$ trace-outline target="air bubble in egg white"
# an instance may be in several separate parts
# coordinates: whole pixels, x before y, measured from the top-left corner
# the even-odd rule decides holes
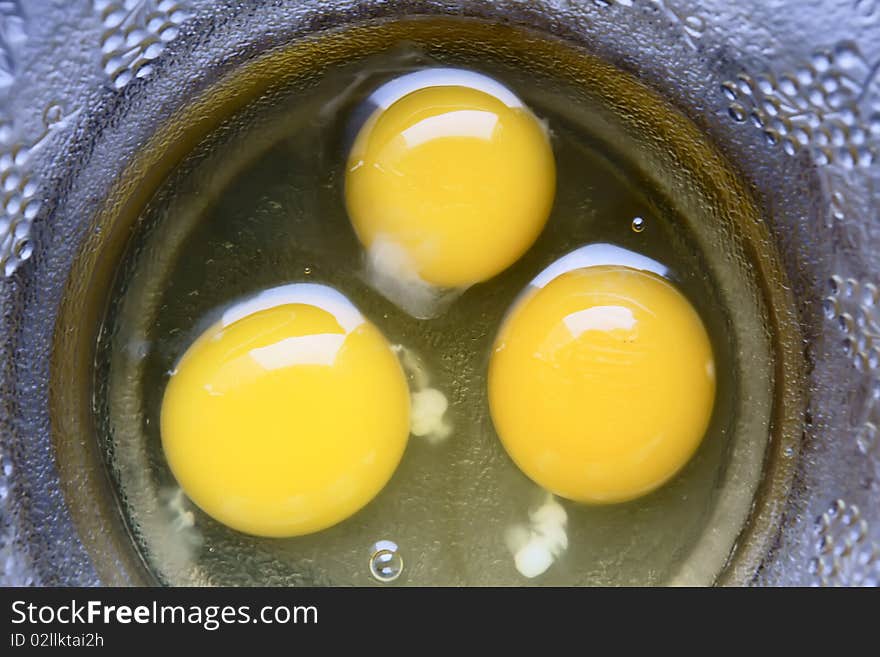
[[[369,563],[370,572],[374,579],[383,583],[389,583],[399,578],[403,571],[403,559],[400,553],[398,545],[392,541],[388,540],[380,540],[373,545],[372,552]]]

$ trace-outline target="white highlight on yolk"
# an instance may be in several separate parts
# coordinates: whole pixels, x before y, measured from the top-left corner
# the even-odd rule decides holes
[[[556,260],[531,281],[530,286],[541,288],[545,287],[548,283],[565,273],[574,270],[592,266],[607,265],[625,266],[633,269],[649,271],[663,277],[667,276],[669,269],[661,263],[645,256],[615,245],[606,243],[594,243],[579,248]]]
[[[491,140],[498,123],[497,115],[487,112],[476,110],[459,110],[425,119],[405,130],[401,134],[408,148],[415,148],[434,139],[446,137],[465,137],[482,139],[487,141]]]
[[[281,369],[297,365],[317,365],[332,366],[346,339],[346,335],[336,334],[316,334],[305,336],[291,337],[267,346],[250,350],[248,354],[253,360],[265,370]]]
[[[369,102],[382,109],[386,109],[405,96],[415,91],[428,87],[451,86],[463,86],[480,90],[498,99],[509,107],[523,107],[522,101],[510,90],[495,80],[487,76],[473,71],[451,68],[430,68],[407,74],[389,81],[377,89],[370,95]]]
[[[563,319],[564,324],[573,337],[577,338],[585,332],[593,330],[600,331],[608,331],[617,329],[630,330],[635,326],[636,320],[631,310],[627,308],[618,306],[597,306],[570,314]]]
[[[236,303],[222,314],[220,322],[221,327],[225,328],[242,319],[261,311],[277,307],[289,303],[297,303],[317,307],[330,313],[346,333],[350,333],[366,321],[360,312],[342,293],[325,285],[310,283],[293,283],[264,290],[249,298]]]
[[[529,514],[529,524],[512,526],[507,532],[506,543],[514,558],[515,567],[524,577],[533,578],[541,575],[547,571],[555,561],[568,548],[568,539],[566,531],[567,515],[564,508],[548,493],[543,504]]]

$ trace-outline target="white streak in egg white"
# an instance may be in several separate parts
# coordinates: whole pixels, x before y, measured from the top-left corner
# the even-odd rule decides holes
[[[415,91],[430,87],[456,86],[473,88],[493,96],[511,108],[523,107],[523,103],[512,91],[497,81],[485,75],[470,70],[451,68],[428,68],[401,76],[382,85],[370,95],[367,101],[381,109],[386,109],[398,100]]]
[[[312,305],[331,313],[343,329],[349,333],[365,322],[364,317],[346,297],[336,290],[326,285],[307,283],[296,283],[268,289],[234,305],[225,311],[221,318],[221,326],[225,328],[237,321],[252,314],[281,305],[296,304]]]
[[[172,527],[179,531],[184,531],[195,526],[195,521],[194,514],[189,510],[185,506],[186,499],[182,489],[178,488],[171,496],[168,502],[168,508],[171,512],[173,517],[172,523]]]
[[[426,388],[412,393],[411,400],[411,433],[418,437],[424,437],[430,444],[437,444],[448,438],[451,433],[451,425],[446,421],[445,416],[448,406],[448,402],[444,394],[435,388]]]
[[[400,345],[396,345],[392,348],[397,354],[406,373],[411,383],[411,425],[410,430],[413,435],[420,438],[433,445],[439,444],[448,439],[452,432],[452,426],[446,416],[449,404],[445,395],[439,390],[430,386],[430,378],[426,369],[420,359],[410,350]]]
[[[314,334],[302,336],[290,337],[267,346],[250,350],[249,355],[265,370],[279,369],[297,365],[315,365],[332,366],[347,337],[343,334]]]
[[[528,542],[515,552],[514,559],[515,567],[520,574],[530,579],[540,576],[552,566],[554,559],[552,553],[541,544],[536,542]]]
[[[418,319],[427,319],[433,317],[445,308],[448,303],[461,294],[462,290],[445,290],[432,285],[421,278],[412,259],[405,249],[387,235],[377,235],[366,252],[365,272],[367,281],[373,288],[410,315]]]
[[[414,389],[419,390],[429,387],[430,382],[430,377],[424,365],[419,357],[411,350],[401,345],[393,345],[392,350],[397,354],[402,366],[411,382]]]
[[[414,148],[438,138],[449,137],[467,137],[486,140],[491,140],[498,123],[498,116],[494,113],[477,110],[460,110],[441,114],[424,119],[404,130],[401,134],[408,148]]]
[[[533,578],[545,573],[555,561],[568,547],[568,539],[566,531],[567,515],[564,509],[549,492],[544,503],[529,514],[529,525],[519,524],[508,529],[506,536],[506,543],[514,558],[514,566],[524,577]]]
[[[664,277],[668,274],[668,267],[652,259],[621,247],[605,243],[597,243],[582,247],[562,257],[550,265],[530,282],[530,286],[542,288],[556,278],[570,271],[593,266],[606,265],[618,265],[651,272]]]

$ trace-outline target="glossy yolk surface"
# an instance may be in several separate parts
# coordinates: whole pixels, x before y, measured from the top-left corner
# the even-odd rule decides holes
[[[167,385],[161,412],[162,444],[171,469],[187,495],[209,515],[236,530],[263,536],[291,536],[311,533],[338,523],[368,503],[387,484],[403,453],[409,434],[409,392],[402,369],[381,333],[338,295],[315,305],[313,292],[322,286],[302,285],[312,291],[298,304],[294,293],[290,302],[249,312],[231,322],[222,321],[208,329],[186,352]]]
[[[489,370],[489,394],[492,419],[503,445],[522,471],[539,485],[560,496],[581,502],[604,503],[625,501],[643,495],[669,480],[692,456],[706,432],[714,403],[715,375],[712,350],[706,330],[693,307],[671,283],[652,273],[620,266],[596,266],[567,272],[538,289],[534,288],[515,306],[498,335]]]
[[[368,249],[378,240],[401,248],[414,274],[431,285],[451,288],[465,286],[488,279],[512,264],[532,245],[546,223],[555,195],[555,162],[546,132],[534,116],[523,106],[512,107],[484,91],[460,86],[437,86],[411,92],[382,110],[377,110],[359,132],[349,156],[345,195],[349,215],[359,239]]]

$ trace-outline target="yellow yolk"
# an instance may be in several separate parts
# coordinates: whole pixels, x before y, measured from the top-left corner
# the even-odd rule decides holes
[[[609,503],[630,500],[657,488],[679,471],[694,453],[707,429],[714,403],[715,379],[713,355],[708,335],[696,311],[672,284],[653,273],[619,266],[597,266],[572,270],[529,292],[513,309],[497,337],[489,369],[489,397],[492,419],[504,447],[523,472],[542,487],[565,498],[588,503]]]
[[[237,530],[256,535],[277,537],[302,535],[330,527],[361,509],[386,485],[402,456],[409,434],[409,391],[402,368],[384,337],[342,295],[322,285],[288,285],[235,308],[198,338],[181,359],[166,388],[161,411],[162,444],[171,470],[190,499],[212,517]]]
[[[449,288],[467,286],[490,278],[516,261],[535,241],[547,220],[555,195],[555,163],[547,134],[534,116],[522,105],[511,106],[486,92],[463,86],[435,86],[411,92],[384,109],[377,110],[361,129],[349,155],[345,192],[348,214],[360,240],[368,250],[376,245],[398,247],[413,275],[434,286]]]

